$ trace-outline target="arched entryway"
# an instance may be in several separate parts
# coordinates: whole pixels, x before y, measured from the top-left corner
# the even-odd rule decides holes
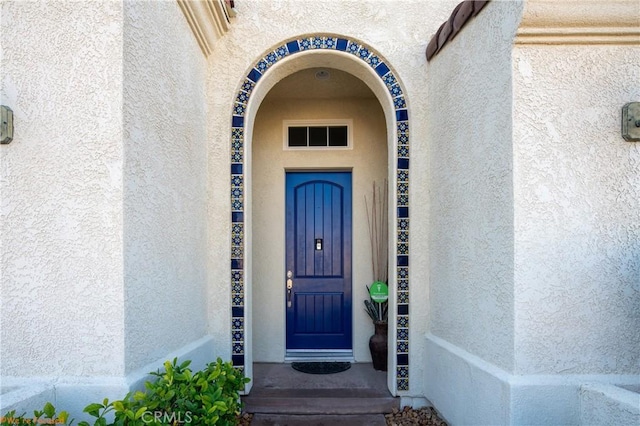
[[[286,41],[256,61],[237,91],[232,117],[231,148],[231,229],[232,359],[235,366],[244,369],[247,376],[251,377],[252,351],[252,330],[251,326],[252,298],[252,213],[250,204],[252,187],[251,150],[254,123],[258,109],[267,94],[282,79],[298,71],[313,68],[332,68],[351,74],[366,84],[378,100],[383,111],[386,124],[389,191],[390,195],[389,210],[390,223],[389,256],[390,272],[389,277],[390,299],[389,330],[389,362],[388,385],[393,394],[409,391],[409,124],[407,103],[402,85],[388,63],[377,52],[359,41],[337,35],[317,34]],[[353,304],[359,308],[361,301],[357,300]]]

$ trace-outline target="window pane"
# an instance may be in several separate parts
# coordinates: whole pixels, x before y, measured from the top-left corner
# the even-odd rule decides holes
[[[327,127],[309,127],[309,146],[327,146]]]
[[[347,128],[348,127],[344,126],[334,127],[329,127],[329,146],[334,146],[347,147]]]
[[[291,147],[307,147],[307,127],[288,127],[288,145]]]

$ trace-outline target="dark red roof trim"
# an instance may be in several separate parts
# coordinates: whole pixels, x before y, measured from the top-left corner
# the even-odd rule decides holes
[[[453,39],[470,19],[478,14],[490,0],[483,1],[471,0],[466,0],[456,6],[448,20],[442,24],[436,33],[431,39],[427,47],[426,52],[427,61],[429,61],[443,48],[445,44]]]

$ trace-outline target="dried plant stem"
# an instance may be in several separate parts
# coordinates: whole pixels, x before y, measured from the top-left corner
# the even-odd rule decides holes
[[[371,206],[365,195],[365,202],[371,247],[371,255],[373,277],[374,281],[381,281],[386,283],[388,278],[388,186],[386,178],[381,186],[373,182]]]

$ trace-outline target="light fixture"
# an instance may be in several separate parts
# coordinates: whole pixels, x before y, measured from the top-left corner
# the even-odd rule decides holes
[[[622,137],[627,141],[640,141],[640,102],[631,102],[624,105],[622,111]]]
[[[319,80],[326,80],[330,79],[330,72],[326,70],[322,69],[324,70],[320,70],[315,73],[315,78]]]
[[[9,144],[13,139],[13,111],[8,107],[0,104],[0,144]]]

